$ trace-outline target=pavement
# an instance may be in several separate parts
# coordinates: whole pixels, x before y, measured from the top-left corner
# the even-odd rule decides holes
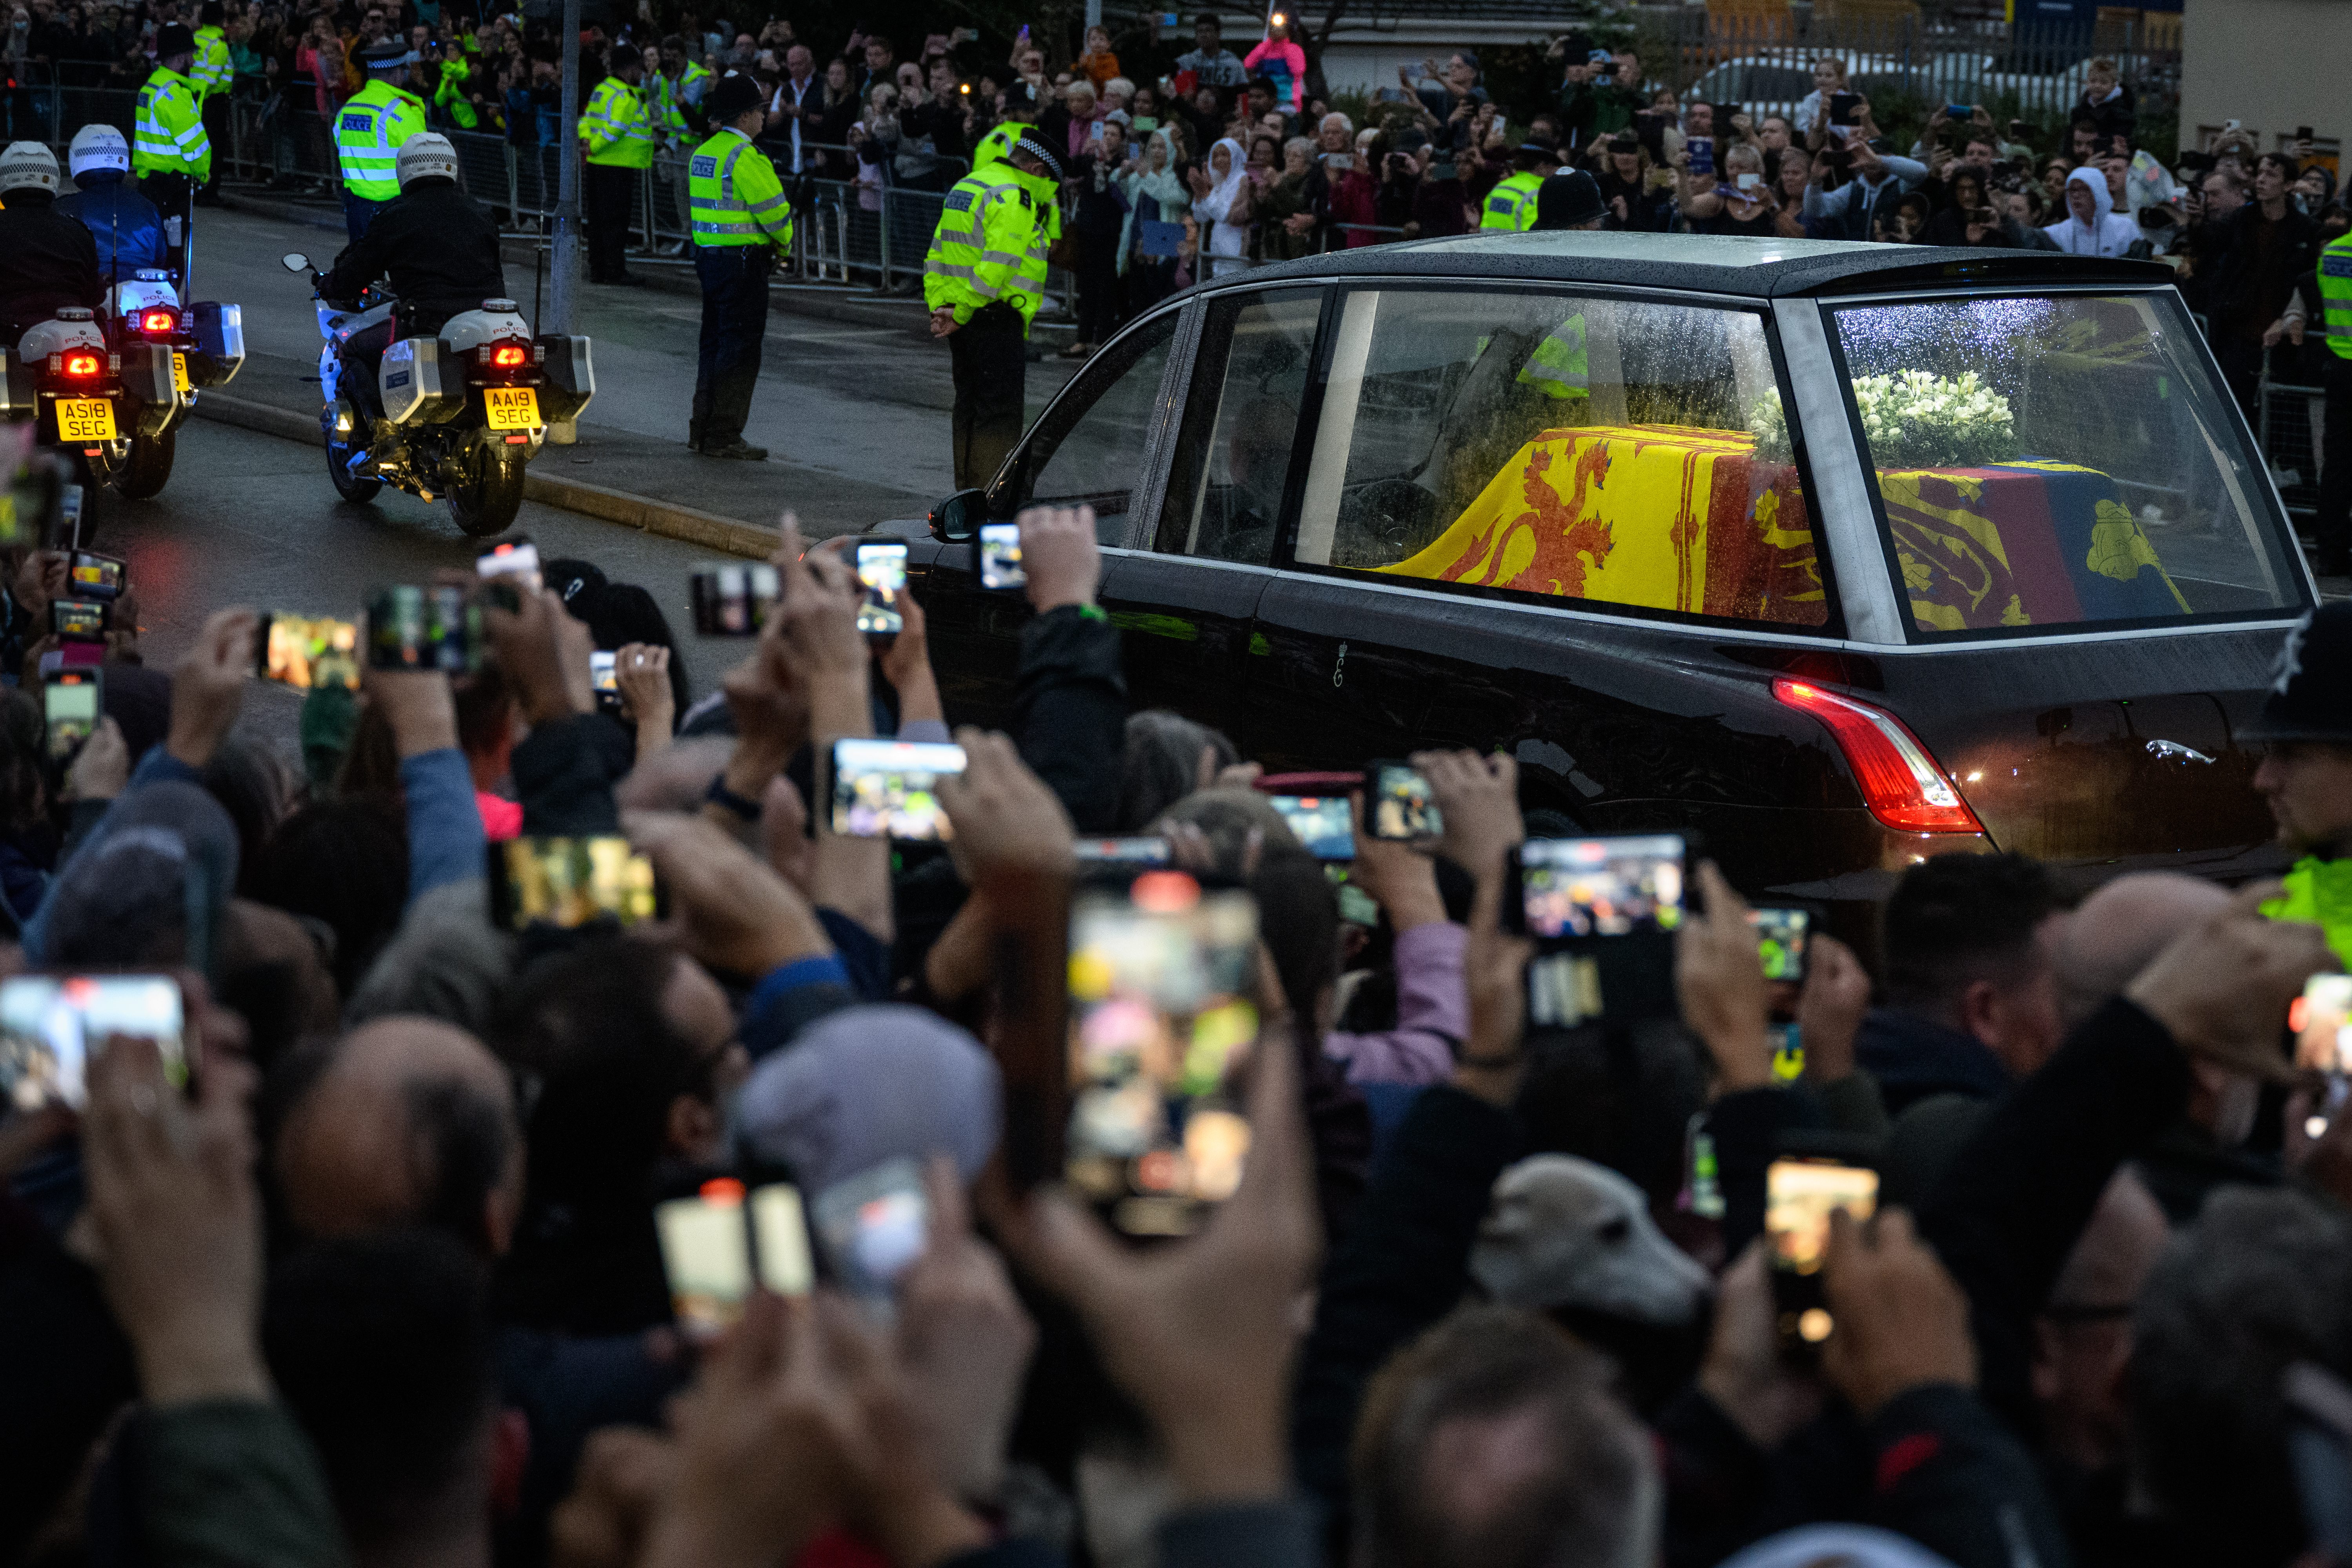
[[[764,464],[702,458],[684,446],[685,423],[694,384],[700,311],[691,268],[653,260],[638,264],[652,281],[639,289],[583,284],[575,328],[592,338],[598,388],[572,447],[546,446],[531,464],[533,498],[645,531],[677,534],[704,549],[753,554],[788,506],[812,538],[864,531],[885,520],[919,517],[954,489],[949,435],[952,395],[946,348],[928,336],[919,298],[877,297],[868,290],[781,284],[774,289],[762,370],[745,437],[772,454]],[[285,271],[278,258],[298,250],[324,267],[344,239],[340,215],[331,208],[232,188],[231,205],[199,216],[194,294],[242,304],[248,360],[235,382],[199,399],[198,412],[210,419],[315,443],[320,340],[304,278]],[[1070,375],[1074,364],[1049,356],[1030,365],[1027,402],[1032,417]],[[507,289],[528,311],[533,305],[535,251],[524,241],[508,247]]]

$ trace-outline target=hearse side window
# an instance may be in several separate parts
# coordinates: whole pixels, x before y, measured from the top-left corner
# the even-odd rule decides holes
[[[1141,478],[1143,459],[1180,312],[1171,310],[1105,352],[1081,372],[1081,381],[1057,405],[1024,456],[1020,505],[1094,506],[1097,538],[1106,544],[1125,544],[1133,489]],[[997,515],[1011,516],[1013,509],[991,508]]]
[[[2241,443],[2228,393],[2210,373],[2195,329],[2170,291],[2161,295],[2002,297],[1844,307],[1832,316],[1885,529],[1888,565],[1918,637],[2030,635],[2054,627],[2182,625],[2199,620],[2274,619],[2304,606],[2305,579],[2274,493]]]
[[[1160,552],[1260,565],[1270,564],[1321,309],[1322,290],[1309,289],[1230,296],[1210,302],[1155,543]]]
[[[1294,554],[1300,563],[1470,585],[1534,596],[1803,627],[1825,626],[1828,607],[1798,471],[1787,458],[1761,458],[1747,414],[1776,384],[1760,317],[1747,311],[1593,297],[1431,289],[1350,292],[1339,313]]]

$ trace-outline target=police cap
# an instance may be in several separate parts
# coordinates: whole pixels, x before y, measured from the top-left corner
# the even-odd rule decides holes
[[[184,25],[173,23],[162,28],[158,37],[156,58],[160,61],[166,60],[180,55],[193,55],[195,47],[193,32]]]
[[[1044,165],[1045,171],[1057,180],[1065,177],[1061,162],[1042,139],[1034,134],[1023,134],[1014,144],[1014,151],[1025,153]]]
[[[404,39],[385,39],[373,44],[361,52],[360,58],[366,68],[372,71],[386,71],[405,67],[411,60],[410,51]]]
[[[2352,743],[2352,602],[2327,604],[2309,612],[2289,631],[2273,667],[2272,686],[2254,721],[2240,731],[2242,740],[2268,742],[2305,740]]]
[[[709,91],[704,111],[714,121],[725,124],[762,105],[763,95],[757,83],[748,77],[730,73],[719,80]]]

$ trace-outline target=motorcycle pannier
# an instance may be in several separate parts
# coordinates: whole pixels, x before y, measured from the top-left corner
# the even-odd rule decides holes
[[[444,422],[465,407],[462,377],[452,366],[446,372],[438,339],[425,337],[397,341],[385,351],[380,365],[379,384],[386,416],[396,424]]]

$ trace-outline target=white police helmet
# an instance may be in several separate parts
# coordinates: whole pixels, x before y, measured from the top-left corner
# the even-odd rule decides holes
[[[56,157],[45,144],[37,142],[22,141],[10,143],[0,153],[0,196],[25,188],[41,189],[54,195],[61,189],[61,174]]]
[[[128,142],[121,132],[111,125],[94,123],[84,127],[74,135],[68,150],[68,172],[78,182],[84,174],[111,171],[128,174],[131,167],[131,151]]]
[[[417,179],[436,178],[456,182],[458,173],[457,152],[450,142],[442,135],[427,132],[413,137],[400,147],[396,160],[396,176],[400,188],[404,191]]]

